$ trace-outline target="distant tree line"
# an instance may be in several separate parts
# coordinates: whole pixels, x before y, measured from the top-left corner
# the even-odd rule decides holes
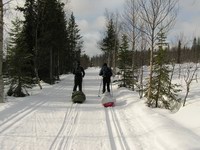
[[[197,63],[195,62],[200,62],[200,37],[198,38],[195,37],[191,46],[182,46],[182,42],[180,41],[179,40],[176,44],[176,46],[170,47],[167,48],[166,55],[166,60],[167,64],[170,64],[172,62],[179,64],[187,63],[188,62],[192,62]],[[148,49],[143,50],[139,49],[137,49],[133,52],[130,51],[130,49],[125,53],[127,53],[126,55],[130,57],[125,57],[128,62],[131,62],[132,58],[131,56],[132,54],[135,56],[133,60],[135,65],[136,64],[139,68],[140,67],[144,65],[148,66],[149,64],[149,58],[150,50]],[[93,62],[94,66],[101,66],[102,64],[102,62],[107,62],[107,56],[103,54],[101,55],[93,56],[91,60]],[[120,61],[120,48],[118,51],[118,58]],[[119,60],[117,64],[117,67],[119,67]],[[130,64],[129,66],[131,66]],[[98,63],[99,62],[101,63]],[[112,68],[112,65],[111,66]]]

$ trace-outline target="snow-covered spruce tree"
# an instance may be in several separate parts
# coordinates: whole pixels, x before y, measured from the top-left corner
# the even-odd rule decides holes
[[[10,87],[7,93],[10,97],[12,95],[16,97],[23,97],[27,95],[26,88],[30,88],[31,87],[32,79],[32,71],[31,73],[29,69],[31,66],[30,62],[29,64],[32,55],[26,50],[27,48],[27,46],[24,41],[24,37],[25,37],[22,31],[22,25],[20,20],[18,19],[14,19],[16,20],[12,21],[13,27],[10,32],[9,35],[10,35],[10,39],[8,47],[8,53],[7,57],[8,67],[8,72],[10,83]]]
[[[171,109],[171,106],[174,105],[175,102],[179,102],[180,100],[181,99],[177,97],[178,95],[176,94],[180,91],[177,84],[172,84],[170,78],[169,74],[170,72],[169,66],[166,65],[166,49],[165,49],[162,47],[166,44],[165,41],[164,32],[163,34],[162,32],[158,34],[158,46],[159,48],[157,52],[155,53],[154,58],[153,72],[152,81],[152,86],[151,95],[147,102],[148,106],[151,107],[158,107],[162,108]],[[147,96],[148,90],[146,87],[145,95]]]
[[[122,41],[119,51],[118,62],[119,60],[119,68],[121,71],[122,76],[121,83],[119,86],[125,87],[129,87],[130,89],[131,85],[132,74],[131,65],[131,57],[129,49],[128,39],[126,35],[123,35],[122,37]]]

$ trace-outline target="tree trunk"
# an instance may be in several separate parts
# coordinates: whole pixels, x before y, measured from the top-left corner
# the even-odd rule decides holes
[[[152,39],[151,44],[150,59],[150,67],[149,80],[148,95],[147,99],[150,100],[151,94],[151,92],[152,88],[151,90],[152,82],[153,68],[153,57],[154,43],[154,29],[153,31],[152,34],[153,32],[152,36],[151,41]]]
[[[57,79],[60,80],[59,76],[60,74],[60,54],[58,50],[58,54],[57,58],[58,56],[57,61]]]
[[[42,87],[40,83],[40,79],[38,73],[37,61],[38,53],[38,48],[37,41],[38,43],[37,34],[38,30],[37,32],[38,28],[38,24],[37,23],[36,32],[35,46],[35,50],[34,63],[34,70],[36,78],[36,81],[38,85],[40,88],[41,90],[42,88]]]
[[[185,106],[186,100],[188,96],[189,92],[190,88],[189,90],[190,84],[187,84],[187,88],[185,98],[184,96],[184,101],[183,106]]]
[[[172,81],[175,67],[175,63],[173,63],[172,66],[172,72],[171,73],[169,86],[168,91],[168,95],[170,93]]]
[[[4,92],[3,77],[3,72],[2,68],[3,60],[3,5],[2,0],[0,0],[0,103],[3,103],[4,101]]]
[[[53,82],[53,55],[52,48],[50,48],[50,67],[49,65],[50,69],[49,71],[50,75],[50,84],[53,84],[52,80]]]
[[[132,78],[133,76],[132,81],[132,89],[134,92],[135,88],[135,77],[134,79],[135,73],[135,69],[134,60],[135,56],[134,58],[135,54],[134,56],[135,43],[134,45],[135,42],[133,42],[132,47]]]

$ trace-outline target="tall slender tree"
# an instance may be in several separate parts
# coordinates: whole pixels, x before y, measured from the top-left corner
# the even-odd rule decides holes
[[[107,62],[110,67],[112,64],[112,52],[115,47],[115,39],[116,41],[115,37],[116,38],[115,34],[116,36],[115,32],[115,28],[112,18],[108,21],[108,23],[107,24],[105,36],[101,42],[100,45],[102,51],[106,54],[107,58]]]
[[[112,21],[115,36],[114,41],[114,45],[112,46],[114,46],[110,52],[111,53],[110,60],[111,61],[110,64],[111,62],[110,66],[112,67],[114,75],[116,73],[117,61],[118,54],[119,50],[119,37],[121,33],[120,33],[122,30],[122,23],[120,19],[120,16],[118,12],[109,12],[106,8],[105,14],[106,22],[109,23],[111,19]]]
[[[26,88],[30,88],[32,83],[32,73],[27,70],[32,67],[30,63],[32,55],[27,51],[27,47],[26,43],[24,39],[25,38],[24,33],[22,27],[21,21],[17,18],[16,20],[12,21],[13,27],[9,35],[10,35],[10,39],[8,47],[8,54],[7,58],[8,66],[8,71],[10,82],[10,88],[8,92],[9,97],[10,96],[12,95],[16,97],[22,97],[26,95]]]
[[[125,10],[123,16],[123,24],[124,24],[123,28],[124,32],[128,35],[129,40],[131,44],[132,56],[132,73],[133,73],[132,77],[132,81],[133,87],[132,85],[132,90],[135,90],[135,85],[134,85],[136,81],[134,77],[136,72],[137,65],[136,64],[137,61],[135,60],[136,58],[136,47],[139,42],[138,38],[139,40],[140,30],[136,27],[139,26],[139,10],[140,8],[138,2],[140,1],[136,0],[126,0],[125,3]]]
[[[65,63],[65,59],[67,59],[69,54],[65,51],[67,51],[67,37],[66,24],[66,20],[65,15],[63,10],[64,6],[64,4],[59,1],[53,0],[42,0],[38,1],[38,23],[37,40],[38,58],[39,74],[42,79],[52,84],[53,84],[55,80],[59,79],[59,75],[63,72],[67,72],[66,71],[62,71],[66,68],[62,67],[67,63]]]
[[[179,103],[180,99],[178,98],[177,97],[177,92],[181,91],[178,88],[177,90],[178,85],[176,84],[172,84],[170,78],[169,74],[170,72],[169,66],[166,65],[166,47],[164,50],[164,46],[165,46],[168,44],[165,42],[166,38],[163,32],[161,31],[158,35],[158,44],[157,42],[158,47],[158,51],[157,51],[155,56],[154,57],[154,65],[153,70],[151,96],[147,102],[148,106],[153,107],[163,107],[169,109],[171,108],[173,102],[173,105],[177,100]],[[146,91],[146,97],[148,94],[148,88]]]
[[[3,76],[2,66],[3,62],[3,4],[2,0],[0,0],[0,103],[4,102],[4,91]]]
[[[80,60],[82,46],[83,46],[82,36],[80,34],[80,29],[79,29],[74,16],[72,12],[71,15],[69,19],[67,30],[68,34],[68,47],[70,55],[71,53],[71,58],[76,58],[74,59]]]
[[[118,58],[119,56],[118,60],[119,58],[119,67],[122,71],[122,85],[120,86],[126,87],[130,86],[132,82],[131,81],[132,77],[131,79],[131,71],[130,73],[131,67],[131,59],[130,55],[129,46],[128,39],[126,35],[123,35],[122,38],[122,42],[120,46],[119,54]]]
[[[24,7],[18,7],[19,10],[23,12],[24,16],[23,31],[24,32],[23,34],[26,45],[27,45],[26,50],[30,55],[31,53],[31,61],[29,62],[31,67],[30,67],[28,71],[30,71],[32,75],[32,77],[35,77],[34,68],[34,52],[35,42],[36,36],[35,38],[36,28],[36,4],[35,0],[26,0],[25,3]]]

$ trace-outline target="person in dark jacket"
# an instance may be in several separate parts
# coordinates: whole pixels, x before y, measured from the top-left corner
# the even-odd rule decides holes
[[[111,80],[112,72],[111,68],[108,67],[106,63],[104,63],[99,73],[99,75],[103,77],[103,88],[102,93],[105,93],[106,89],[107,86],[107,92],[110,92],[110,84]]]
[[[77,61],[77,65],[76,66],[73,70],[74,78],[74,86],[73,91],[76,91],[77,89],[77,85],[79,87],[79,91],[82,91],[82,80],[85,75],[85,72],[83,68],[80,64],[80,61]]]

